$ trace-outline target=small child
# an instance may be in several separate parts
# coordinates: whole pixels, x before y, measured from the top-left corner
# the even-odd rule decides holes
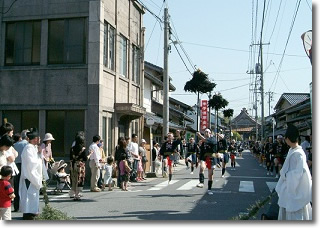
[[[126,161],[127,157],[126,154],[121,154],[120,160],[121,158],[121,160],[119,164],[120,171],[121,187],[123,191],[128,191],[127,186],[131,169],[128,165],[127,160]]]
[[[14,190],[11,186],[9,182],[10,177],[11,178],[13,171],[11,167],[9,166],[3,166],[1,169],[0,173],[1,177],[0,182],[0,220],[11,220],[11,202],[15,197]]]
[[[109,188],[108,191],[112,191],[113,190],[112,187],[112,176],[114,160],[113,156],[109,156],[107,159],[107,164],[104,165],[105,173],[104,178],[104,182],[102,186],[102,190],[104,190],[106,185],[107,183]]]
[[[67,165],[68,164],[64,164],[61,168],[58,169],[57,175],[59,179],[59,182],[57,188],[60,190],[62,190],[66,184],[70,185],[70,175],[65,172],[65,168]]]

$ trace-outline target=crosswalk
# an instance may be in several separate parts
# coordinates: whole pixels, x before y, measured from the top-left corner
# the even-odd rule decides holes
[[[166,190],[164,189],[169,188],[171,189],[168,191],[173,191],[173,190],[181,192],[182,195],[184,191],[197,191],[200,189],[195,186],[199,183],[198,179],[188,180],[190,181],[182,180],[171,180],[170,183],[166,180],[161,182],[154,185],[150,185],[150,187],[146,189],[138,184],[130,187],[128,192],[118,189],[114,189],[114,191],[110,192],[105,192],[109,194],[116,193],[122,194],[140,192],[146,192],[151,191],[153,192]],[[239,184],[238,188],[232,190],[228,189],[225,189],[229,181],[225,179],[223,182],[218,185],[218,181],[219,180],[215,179],[212,188],[212,192],[221,194],[236,193],[236,192],[243,193],[255,193],[256,190],[254,181],[239,181],[233,182]],[[255,184],[260,186],[262,182],[271,193],[276,186],[277,182],[271,181],[264,181]],[[58,201],[64,198],[69,198],[68,192],[60,195],[50,196],[50,201]],[[205,181],[205,183],[204,189],[208,188]]]

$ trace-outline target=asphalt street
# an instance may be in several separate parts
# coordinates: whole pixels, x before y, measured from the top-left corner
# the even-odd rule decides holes
[[[258,164],[257,160],[247,151],[245,151],[242,158],[238,156],[236,170],[231,170],[230,163],[227,166],[225,177],[221,178],[221,168],[217,168],[214,173],[213,190],[213,195],[207,194],[207,171],[205,171],[205,184],[204,188],[197,188],[199,168],[194,170],[194,174],[190,174],[190,169],[186,171],[186,167],[183,161],[175,168],[172,183],[168,184],[168,179],[160,176],[156,178],[149,178],[143,182],[131,183],[128,192],[122,191],[116,188],[112,191],[92,192],[85,188],[81,201],[74,201],[69,197],[67,189],[62,194],[56,195],[51,195],[49,190],[50,205],[64,212],[78,220],[230,220],[237,215],[247,213],[247,209],[257,201],[265,199],[271,192],[275,186],[277,178],[266,175],[266,170]],[[12,213],[12,220],[18,220],[22,219],[22,213]],[[41,200],[41,209],[44,205],[43,198]],[[259,215],[258,217],[252,219],[260,219]]]

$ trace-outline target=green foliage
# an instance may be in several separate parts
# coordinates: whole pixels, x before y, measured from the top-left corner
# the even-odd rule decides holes
[[[43,209],[42,213],[37,217],[36,216],[36,220],[72,220],[75,218],[71,217],[70,217],[65,213],[59,210],[52,207],[48,204],[43,208]]]
[[[196,92],[203,93],[208,93],[212,91],[215,88],[216,84],[210,81],[207,74],[198,69],[198,70],[193,73],[193,78],[185,84],[184,89],[185,91],[189,92],[198,93]]]
[[[212,97],[209,101],[209,107],[214,108],[212,109],[218,110],[222,108],[225,108],[229,103],[228,101],[223,98],[221,94],[216,94],[212,96]]]
[[[256,215],[262,207],[270,201],[274,193],[275,194],[277,193],[275,192],[272,193],[262,201],[259,200],[255,202],[255,204],[250,206],[247,210],[249,212],[245,215],[241,215],[231,218],[233,220],[249,220],[251,218],[255,218]]]
[[[225,118],[229,118],[233,116],[234,110],[232,109],[225,109],[227,110],[223,110],[223,114]]]
[[[241,136],[238,132],[234,131],[232,131],[233,134],[232,139],[236,139],[234,140],[239,141],[243,140]]]

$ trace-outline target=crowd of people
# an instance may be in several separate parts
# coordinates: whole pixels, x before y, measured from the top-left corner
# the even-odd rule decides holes
[[[307,137],[300,147],[298,143],[299,132],[295,126],[289,126],[285,135],[278,135],[276,141],[270,136],[266,142],[255,142],[239,145],[233,139],[229,144],[222,133],[213,134],[210,129],[206,129],[203,135],[197,131],[196,138],[191,137],[187,143],[178,130],[174,134],[169,132],[161,145],[154,141],[151,155],[153,172],[158,172],[161,166],[163,178],[168,178],[169,185],[173,177],[173,168],[180,159],[185,159],[186,169],[191,169],[190,175],[194,173],[195,168],[200,167],[197,187],[203,188],[205,184],[205,177],[204,173],[207,168],[208,194],[213,195],[212,189],[215,167],[221,168],[221,177],[224,178],[227,163],[231,160],[231,170],[235,170],[236,164],[236,158],[244,148],[250,149],[252,153],[266,170],[268,176],[274,175],[272,170],[275,170],[275,177],[279,179],[276,189],[279,196],[279,204],[280,208],[279,219],[291,220],[295,219],[308,220],[312,217],[311,196],[312,182],[311,178],[312,160],[312,150],[311,137]],[[39,213],[39,197],[43,182],[49,178],[48,172],[54,162],[51,144],[55,139],[52,134],[46,133],[42,142],[37,128],[26,129],[19,134],[13,134],[14,128],[12,124],[6,123],[0,127],[0,167],[1,171],[0,190],[0,219],[11,220],[11,201],[15,212],[19,211],[23,213],[23,219],[34,219]],[[65,173],[66,163],[58,163],[57,172],[61,183],[71,182],[70,197],[75,201],[80,201],[83,196],[82,192],[85,184],[86,174],[86,161],[91,172],[90,181],[90,192],[111,191],[116,187],[128,192],[128,182],[140,182],[146,180],[146,174],[147,152],[145,146],[147,142],[143,139],[139,140],[135,133],[131,137],[119,137],[113,156],[107,156],[103,148],[103,139],[98,135],[93,136],[91,145],[87,149],[85,144],[86,140],[84,131],[76,132],[75,138],[70,150],[70,174]],[[112,180],[115,175],[117,182]]]

